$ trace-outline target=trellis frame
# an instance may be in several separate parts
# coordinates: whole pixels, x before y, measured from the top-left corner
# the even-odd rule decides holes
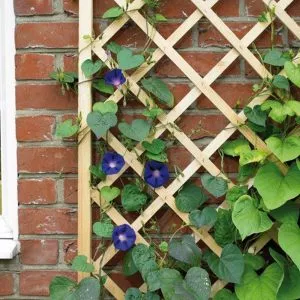
[[[82,128],[86,128],[86,117],[92,108],[91,84],[81,71],[81,63],[91,57],[94,52],[103,62],[107,63],[107,54],[102,47],[131,19],[146,35],[151,34],[153,41],[158,47],[154,52],[152,59],[155,63],[149,65],[145,63],[136,70],[131,76],[125,75],[132,93],[145,105],[149,99],[147,95],[137,84],[158,61],[165,55],[178,66],[194,85],[190,91],[168,114],[164,114],[159,117],[160,123],[164,125],[157,128],[154,138],[158,138],[165,130],[170,131],[185,148],[193,155],[194,159],[183,171],[184,176],[176,179],[166,188],[162,187],[155,190],[157,197],[131,225],[137,233],[137,243],[148,243],[138,232],[142,227],[166,203],[184,222],[188,224],[188,215],[177,210],[174,200],[174,195],[193,174],[202,166],[212,175],[226,177],[214,164],[210,158],[222,145],[226,141],[238,130],[257,148],[266,151],[269,155],[270,160],[276,163],[283,173],[287,170],[286,166],[279,161],[270,151],[262,140],[249,128],[245,124],[246,117],[242,112],[238,114],[211,88],[211,84],[241,55],[257,72],[263,78],[272,76],[247,47],[269,26],[272,20],[268,15],[268,22],[262,23],[258,22],[240,41],[235,35],[217,15],[211,8],[220,0],[191,0],[197,8],[166,40],[148,22],[138,11],[144,4],[143,0],[135,0],[129,4],[126,14],[111,23],[97,39],[91,43],[85,36],[92,36],[93,7],[92,0],[80,0],[79,15],[79,106],[78,110],[82,117]],[[91,254],[91,201],[101,206],[98,189],[104,186],[110,186],[130,167],[141,177],[144,168],[137,158],[144,151],[139,143],[133,151],[129,152],[110,131],[107,136],[107,143],[119,153],[124,155],[126,163],[122,170],[117,174],[108,177],[106,181],[100,183],[97,190],[90,188],[90,178],[89,169],[91,162],[91,134],[84,131],[79,135],[78,158],[79,163],[78,172],[78,193],[79,197],[78,210],[78,253],[86,256],[92,261]],[[173,47],[204,15],[234,47],[202,78],[182,57]],[[202,152],[183,132],[174,131],[172,124],[202,93],[223,113],[230,123],[211,142]],[[262,0],[266,5],[274,6],[276,17],[300,40],[300,28],[294,20],[284,10],[295,0],[282,0],[278,2],[266,0]],[[192,228],[197,241],[201,240],[215,253],[220,256],[222,250],[209,233],[209,228],[197,230]],[[256,253],[262,249],[271,239],[276,239],[276,232],[272,229],[265,233],[249,248],[249,252]],[[104,286],[118,300],[124,299],[124,291],[108,276]],[[104,254],[94,262],[98,272],[100,259],[103,267],[117,252],[111,244],[106,250]],[[129,222],[112,206],[106,213],[116,225],[120,225]],[[267,89],[265,93],[253,99],[248,106],[252,107],[265,101],[269,96]],[[219,280],[213,284],[212,291],[213,295],[227,284]],[[124,97],[118,89],[109,99],[117,103]],[[126,7],[126,0],[114,0],[121,7]],[[85,274],[79,273],[79,279],[83,278]],[[226,203],[222,203],[220,207],[226,207]],[[145,288],[144,284],[141,289]]]

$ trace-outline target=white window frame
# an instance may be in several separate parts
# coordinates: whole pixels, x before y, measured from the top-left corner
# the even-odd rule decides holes
[[[1,163],[2,185],[2,213],[0,216],[0,259],[11,259],[17,254],[19,249],[18,240],[18,216],[17,169],[17,151],[16,128],[16,105],[15,88],[16,84],[15,75],[15,26],[14,1],[10,0],[0,0],[0,35],[2,43],[0,49],[0,84],[1,118]]]

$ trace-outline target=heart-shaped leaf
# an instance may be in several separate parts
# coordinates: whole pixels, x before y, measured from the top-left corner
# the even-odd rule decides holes
[[[129,249],[131,250],[127,251],[124,257],[123,264],[123,274],[126,276],[130,276],[138,272],[138,270],[134,263],[132,256],[132,250],[134,249]]]
[[[102,102],[96,102],[93,106],[93,111],[94,111],[98,112],[102,114],[111,113],[116,114],[118,110],[118,108],[117,104],[113,101],[109,100],[110,101]]]
[[[149,261],[154,261],[155,263],[155,258],[156,258],[154,249],[143,244],[137,244],[132,250],[132,255],[133,261],[135,265],[140,272],[142,271],[144,265]]]
[[[74,281],[66,277],[61,276],[57,276],[52,279],[52,280],[49,287],[50,295],[50,296],[52,300],[64,300],[73,293],[77,286],[77,282]]]
[[[293,116],[296,114],[295,113],[288,103],[289,101],[288,102],[283,104],[277,101],[273,100],[267,100],[261,105],[261,109],[264,111],[269,111],[270,109],[269,116],[271,118],[278,123],[282,123],[285,120],[287,116]]]
[[[285,62],[286,62],[290,59],[285,55],[281,51],[277,49],[272,49],[271,51],[270,49],[264,57],[264,62],[271,65],[276,66],[284,66]]]
[[[249,151],[241,152],[239,162],[240,166],[243,166],[251,163],[260,162],[264,160],[268,155],[269,154],[261,150],[251,150]]]
[[[286,73],[286,74],[290,81],[294,83],[296,86],[300,88],[300,66],[299,64],[297,65],[292,62],[288,61],[284,63],[284,69]]]
[[[203,186],[209,193],[218,198],[219,197],[223,196],[227,191],[228,189],[228,185],[227,181],[223,178],[219,177],[215,177],[209,174],[205,174],[201,176],[201,181]]]
[[[203,226],[213,226],[217,219],[217,212],[215,208],[213,207],[207,206],[209,207],[205,207],[202,211],[198,210],[194,210],[189,214],[189,218],[191,225],[196,226],[194,227],[199,228]]]
[[[244,112],[248,120],[255,124],[260,126],[265,127],[266,123],[267,116],[266,112],[262,111],[260,105],[257,105],[252,108],[248,107],[246,107],[244,108]]]
[[[65,298],[65,300],[83,299],[88,300],[94,300],[99,299],[100,295],[101,288],[99,280],[93,277],[89,277],[82,280],[81,280],[77,288],[74,293],[69,297],[71,298]]]
[[[105,12],[102,17],[105,19],[112,19],[117,18],[124,14],[124,11],[121,7],[117,6],[116,7],[112,7],[106,11]]]
[[[244,270],[244,259],[242,254],[240,250],[236,245],[228,244],[223,248],[220,258],[212,252],[207,252],[204,257],[212,271],[221,279],[226,281],[235,283],[239,283],[243,274]]]
[[[300,154],[300,137],[296,136],[289,136],[283,139],[277,138],[279,137],[270,137],[265,141],[270,150],[283,162],[289,161],[297,158]]]
[[[102,114],[98,112],[92,112],[88,114],[87,119],[87,123],[88,125],[98,138],[105,135],[108,130],[112,127],[114,127],[117,123],[117,118],[115,114],[113,113],[108,113]]]
[[[267,213],[262,211],[258,209],[258,201],[255,199],[247,195],[243,195],[239,199],[234,205],[232,216],[233,222],[239,231],[241,235],[242,239],[244,239],[248,236],[252,234],[257,233],[264,232],[271,228],[273,223],[268,216]],[[251,220],[251,222],[248,221]]]
[[[93,264],[87,262],[87,257],[83,255],[79,255],[75,257],[72,262],[72,269],[75,271],[81,272],[85,272],[90,273],[94,271],[95,269]]]
[[[106,84],[104,79],[101,79],[93,81],[93,88],[94,88],[100,92],[108,94],[113,94],[114,92],[114,87],[112,85],[108,85]]]
[[[265,270],[260,276],[251,268],[246,268],[244,275],[243,275],[241,283],[235,286],[235,291],[237,295],[239,300],[252,300],[257,299],[272,300],[276,300],[276,296],[279,288],[283,279],[283,271],[277,263],[273,263],[265,269]]]
[[[265,263],[265,261],[263,257],[259,255],[249,254],[251,253],[247,253],[244,255],[244,259],[246,267],[250,267],[254,269],[255,270],[259,270],[264,267]]]
[[[248,188],[247,186],[237,186],[235,185],[227,191],[225,200],[230,204],[232,205],[242,196],[246,194],[247,194]]]
[[[122,48],[122,50],[117,53],[117,58],[119,66],[122,70],[127,70],[135,68],[139,66],[144,63],[145,59],[143,55],[134,55],[132,51],[130,49],[126,48]]]
[[[282,206],[274,210],[270,211],[270,215],[277,221],[281,223],[294,222],[296,222],[297,224],[299,217],[299,208],[295,202],[289,201]]]
[[[290,90],[290,86],[289,82],[287,78],[281,75],[275,75],[273,78],[272,82],[273,86],[274,86],[281,89],[286,89],[284,90],[288,91]]]
[[[202,253],[200,249],[196,244],[193,237],[189,235],[185,235],[179,240],[173,239],[169,244],[169,255],[179,261],[187,264],[193,266],[199,266],[201,261]]]
[[[98,236],[102,237],[111,238],[113,233],[114,227],[111,223],[105,222],[95,222],[93,225],[93,232]]]
[[[300,250],[299,252],[300,246],[300,229],[296,222],[289,222],[281,225],[279,229],[278,240],[281,247],[291,258],[292,260],[298,268],[300,271]],[[299,185],[299,180],[298,183]]]
[[[140,190],[136,185],[132,184],[128,184],[126,185],[125,185],[122,191],[121,197],[122,205],[125,210],[129,212],[135,211],[139,211],[146,203],[148,199],[148,195],[144,193],[140,191]]]
[[[168,158],[166,153],[154,154],[147,151],[145,154],[148,159],[157,161],[162,162],[168,162]]]
[[[149,152],[153,154],[159,154],[164,151],[166,146],[164,141],[159,139],[154,139],[151,143],[147,141],[143,141],[142,144],[143,147]]]
[[[110,202],[112,201],[120,195],[120,189],[116,187],[112,187],[106,186],[102,188],[101,187],[100,193],[102,198],[109,203]]]
[[[102,61],[98,60],[95,62],[94,62],[90,59],[88,59],[84,61],[81,66],[82,72],[84,73],[85,77],[89,78],[90,77],[99,71],[100,71],[101,68],[103,64]]]
[[[140,142],[142,141],[149,135],[151,126],[150,123],[145,120],[141,119],[135,119],[131,124],[125,123],[127,122],[122,122],[118,124],[118,127],[121,133],[127,137],[133,140]]]
[[[300,172],[296,165],[292,165],[289,169],[287,174],[284,176],[275,164],[269,163],[259,169],[255,177],[254,185],[263,199],[264,203],[268,209],[275,209],[281,206],[289,200],[294,198],[300,194]]]
[[[179,192],[175,199],[176,207],[182,212],[190,212],[198,208],[207,200],[207,196],[203,193],[202,189],[196,185],[192,183],[188,183],[184,185],[184,186]]]
[[[73,126],[73,122],[72,119],[67,119],[62,123],[58,124],[56,130],[55,135],[62,138],[66,138],[70,137],[74,135],[79,131],[79,127],[78,124],[74,124]]]
[[[222,147],[223,152],[227,155],[234,156],[232,157],[239,156],[242,152],[246,152],[251,151],[251,149],[248,141],[244,139],[235,139],[237,140],[229,141],[225,142],[223,146]]]
[[[148,91],[155,96],[158,100],[164,104],[165,104],[170,107],[174,107],[174,97],[173,95],[166,84],[160,79],[156,77],[149,77],[151,78],[141,80],[142,86]]]
[[[213,300],[238,300],[237,296],[229,290],[224,288],[223,289],[217,292],[214,297]]]

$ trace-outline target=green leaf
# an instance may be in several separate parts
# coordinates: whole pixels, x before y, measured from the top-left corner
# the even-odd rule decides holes
[[[139,66],[144,63],[145,59],[143,55],[134,55],[132,51],[131,50],[127,48],[123,48],[122,50],[117,53],[117,59],[119,66],[122,70],[127,70],[135,68]]]
[[[149,261],[154,261],[155,263],[155,254],[154,249],[143,244],[137,244],[132,250],[132,258],[135,265],[140,272],[145,264]]]
[[[225,200],[230,204],[232,205],[242,196],[248,193],[248,187],[246,186],[239,186],[235,185],[227,191]]]
[[[274,210],[270,211],[270,215],[277,221],[281,222],[282,223],[293,222],[297,223],[299,218],[299,208],[295,203],[291,202],[287,202],[282,206]]]
[[[58,124],[56,130],[55,134],[57,137],[66,138],[70,137],[74,135],[79,132],[79,128],[78,124],[74,124],[73,126],[73,122],[72,119],[68,119],[63,122]]]
[[[264,203],[268,209],[275,209],[281,206],[289,200],[294,198],[300,194],[300,172],[296,165],[292,165],[289,169],[287,174],[284,176],[275,164],[269,163],[259,169],[256,176],[255,175],[254,185],[257,190],[262,197]]]
[[[267,153],[261,150],[253,150],[246,152],[242,152],[240,156],[239,163],[242,166],[252,163],[259,162],[263,161],[268,155]]]
[[[164,16],[161,14],[155,14],[155,20],[159,22],[166,22],[168,19]]]
[[[230,282],[235,283],[239,283],[243,274],[244,270],[244,259],[242,254],[240,250],[236,245],[228,244],[223,248],[220,258],[212,252],[207,252],[204,257],[213,273],[221,279]]]
[[[222,209],[220,208],[218,211],[218,217],[216,222],[214,226],[214,236],[215,240],[219,245],[223,247],[228,244],[232,243],[239,239],[239,235],[237,230],[235,226],[232,221],[232,218],[231,211]]]
[[[72,261],[72,270],[79,272],[85,272],[90,273],[94,271],[95,269],[93,265],[93,264],[87,262],[87,257],[84,255],[77,255]]]
[[[230,291],[230,290],[223,288],[223,289],[217,292],[213,299],[214,300],[238,300],[238,299],[235,294]]]
[[[152,94],[161,102],[166,105],[170,107],[174,107],[174,97],[172,93],[170,91],[167,85],[160,79],[156,77],[151,77],[147,79],[143,79],[141,82],[143,87]]]
[[[118,6],[117,7],[113,7],[109,9],[104,13],[102,17],[106,19],[117,18],[124,14],[124,13],[123,9]]]
[[[289,80],[293,83],[298,87],[300,88],[300,66],[298,63],[297,65],[292,62],[288,61],[284,63],[284,70]]]
[[[93,111],[98,112],[102,114],[111,113],[116,114],[118,110],[118,108],[117,104],[113,101],[109,100],[110,101],[102,102],[96,102],[93,106]]]
[[[131,250],[127,251],[124,257],[123,264],[123,274],[126,276],[131,276],[137,272],[139,271],[134,263],[132,256],[132,250],[134,249],[129,249]]]
[[[217,219],[217,212],[215,208],[213,207],[207,206],[209,207],[205,207],[202,211],[198,210],[194,210],[189,214],[189,218],[191,225],[192,225],[199,229],[200,227],[205,226],[213,226],[215,223]]]
[[[167,242],[166,241],[162,241],[159,245],[160,252],[161,250],[163,253],[167,253],[168,252],[169,246]]]
[[[233,222],[239,231],[243,240],[248,236],[252,234],[257,233],[264,232],[271,228],[273,224],[266,212],[264,212],[258,209],[259,204],[257,200],[247,195],[243,195],[239,199],[234,205],[232,216]]]
[[[142,265],[140,272],[144,281],[147,281],[148,276],[151,272],[159,270],[159,267],[155,260],[151,259],[147,261]]]
[[[118,124],[118,127],[121,133],[125,136],[133,140],[140,142],[142,141],[149,135],[151,126],[150,123],[142,119],[136,119],[130,124],[123,122]]]
[[[200,249],[196,244],[193,237],[189,235],[184,235],[180,240],[174,239],[171,240],[169,244],[169,255],[175,259],[181,262],[183,262],[189,265],[194,266],[199,266],[201,261],[202,253]]]
[[[116,54],[123,49],[125,48],[113,41],[111,42],[107,45],[107,50],[111,51],[112,53]]]
[[[284,104],[294,112],[294,115],[299,116],[300,116],[300,102],[295,100],[290,100],[288,101]]]
[[[266,122],[267,116],[266,112],[262,111],[260,105],[257,105],[253,107],[253,109],[249,107],[245,107],[244,110],[244,112],[248,120],[255,124],[259,126],[265,127],[266,126]]]
[[[93,232],[98,236],[102,237],[111,238],[114,228],[113,224],[106,222],[95,222],[93,225]]]
[[[120,195],[121,192],[119,188],[115,187],[112,187],[106,186],[102,188],[101,187],[100,193],[101,197],[107,202],[109,203],[111,202]]]
[[[225,154],[228,155],[235,157],[240,155],[241,153],[250,151],[251,149],[248,141],[244,139],[235,139],[237,140],[229,141],[225,142],[221,149],[222,149]]]
[[[115,114],[113,113],[108,113],[102,114],[98,112],[90,112],[87,117],[87,123],[88,125],[98,138],[105,135],[110,128],[114,127],[117,123],[117,118]]]
[[[52,279],[49,289],[50,293],[50,298],[53,300],[64,300],[73,293],[77,286],[76,282],[66,277],[61,276],[57,276]]]
[[[247,165],[239,166],[239,172],[237,178],[238,182],[243,183],[245,183],[247,180],[255,175],[257,168],[258,167],[254,164],[245,164]]]
[[[201,181],[204,188],[211,194],[217,198],[222,196],[227,192],[228,188],[228,184],[226,180],[220,177],[215,177],[209,174],[205,174],[201,176]]]
[[[263,257],[259,255],[249,254],[251,253],[246,253],[244,256],[245,265],[254,269],[255,270],[259,270],[264,267],[265,263],[265,261]]]
[[[139,289],[135,288],[131,288],[127,289],[127,290],[125,294],[125,300],[143,300],[143,295],[141,291]]]
[[[300,154],[300,137],[296,136],[289,136],[283,139],[277,138],[279,137],[272,136],[265,140],[266,143],[269,149],[283,162],[284,162],[296,159]]]
[[[100,295],[100,291],[101,287],[99,281],[93,277],[85,278],[78,284],[72,280],[65,277],[57,276],[51,281],[49,291],[50,289],[50,298],[53,300],[74,300],[76,299],[95,300],[99,299]]]
[[[102,61],[98,60],[94,62],[90,59],[88,59],[84,61],[81,66],[82,72],[84,73],[85,77],[89,78],[90,77],[99,71],[100,71],[101,68],[103,64]]]
[[[94,88],[100,92],[102,92],[108,94],[113,94],[114,92],[114,87],[112,85],[108,85],[106,84],[104,79],[100,79],[93,81],[93,88]]]
[[[278,88],[283,89],[287,91],[291,90],[290,89],[290,85],[289,82],[287,78],[281,75],[275,75],[273,78],[272,82],[273,86],[277,87]]]
[[[88,169],[90,169],[90,173],[97,179],[104,180],[106,179],[106,175],[102,170],[102,166],[97,165],[93,165]]]
[[[201,188],[192,183],[188,183],[187,185],[186,183],[175,198],[175,203],[177,208],[182,212],[190,212],[198,208],[199,207],[207,200],[207,196],[203,193]]]
[[[276,300],[276,295],[281,284],[283,277],[283,273],[280,267],[277,263],[273,263],[265,269],[265,270],[260,276],[251,268],[246,268],[244,275],[243,275],[241,283],[235,286],[235,291],[237,295],[239,300],[254,300],[258,299],[269,300]]]
[[[182,278],[180,273],[176,270],[172,269],[164,268],[159,271],[159,275],[160,287],[165,300],[171,300],[171,299],[174,294],[176,285],[181,282],[182,282]]]
[[[164,151],[166,146],[164,141],[159,139],[154,139],[151,143],[147,141],[143,141],[142,144],[143,147],[149,152],[153,154],[159,154]]]
[[[288,106],[290,105],[280,103],[280,102],[273,100],[267,100],[261,105],[261,109],[264,111],[269,111],[270,109],[269,116],[271,118],[278,123],[282,123],[285,120],[287,116],[294,116],[295,112]]]
[[[300,250],[299,252],[300,246],[300,229],[297,223],[291,222],[287,223],[283,223],[280,227],[279,230],[278,239],[280,247],[287,253],[298,268],[300,271]],[[299,186],[299,182],[298,180],[298,184]]]
[[[143,113],[143,115],[149,118],[154,119],[156,118],[163,113],[163,110],[161,108],[156,107],[149,109],[145,109]]]
[[[134,184],[128,184],[124,186],[124,187],[121,194],[121,199],[122,205],[125,210],[129,212],[135,211],[139,211],[147,202],[148,198],[147,194],[141,192],[139,188]]]
[[[166,153],[154,154],[147,151],[146,152],[145,154],[148,159],[157,161],[162,162],[168,162],[168,158]]]
[[[264,57],[264,62],[270,65],[275,66],[284,66],[285,64],[289,59],[281,51],[277,49],[272,49],[271,51],[270,49]]]

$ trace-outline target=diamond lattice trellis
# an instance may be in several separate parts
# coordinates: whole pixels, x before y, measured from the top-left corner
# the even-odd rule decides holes
[[[82,62],[91,57],[93,51],[103,62],[107,62],[107,55],[103,47],[130,19],[147,35],[150,34],[157,47],[151,60],[155,63],[141,65],[131,76],[125,74],[131,91],[145,106],[149,99],[147,95],[137,84],[157,63],[165,55],[179,68],[194,85],[187,95],[168,113],[160,116],[155,138],[159,137],[166,130],[170,131],[176,138],[192,155],[194,159],[183,171],[183,175],[176,179],[166,188],[162,187],[154,191],[157,197],[131,225],[137,233],[137,243],[148,243],[139,233],[143,225],[150,220],[161,207],[166,204],[186,223],[188,223],[188,215],[177,210],[174,200],[174,195],[183,185],[202,165],[211,175],[226,177],[209,158],[220,148],[220,146],[238,130],[257,148],[270,152],[263,141],[249,128],[244,125],[246,118],[243,112],[237,114],[216,92],[210,85],[222,75],[225,70],[240,56],[248,62],[262,78],[272,76],[248,48],[255,40],[271,23],[271,19],[263,23],[258,22],[240,41],[236,36],[212,9],[216,3],[224,0],[190,0],[198,8],[166,39],[148,23],[139,11],[144,4],[143,0],[134,0],[128,6],[126,14],[111,23],[96,41],[90,43],[82,37],[92,34],[93,11],[92,0],[80,0],[79,21],[79,47],[80,51],[79,60],[79,71]],[[173,47],[203,16],[207,18],[228,41],[233,47],[203,78],[193,69]],[[205,95],[214,105],[230,122],[210,143],[202,152],[187,135],[180,131],[175,130],[172,125],[201,94]],[[79,159],[79,208],[79,230],[78,247],[79,253],[91,258],[91,200],[101,206],[98,190],[90,189],[89,177],[89,167],[91,163],[91,135],[83,131],[79,136],[80,142],[78,151]],[[109,176],[107,180],[99,184],[98,188],[111,185],[130,167],[141,177],[144,167],[139,161],[137,156],[143,153],[142,145],[138,144],[133,151],[129,152],[113,134],[109,133],[107,137],[107,143],[118,152],[124,155],[126,164],[121,171],[116,175]],[[300,28],[294,20],[284,10],[295,0],[281,0],[277,2],[266,0],[258,0],[271,7],[275,7],[275,15],[300,40]],[[82,128],[86,127],[85,120],[92,107],[91,85],[80,71],[79,79],[79,110],[83,120]],[[220,255],[222,250],[209,233],[208,228],[197,230],[192,228],[197,241],[202,240],[215,254]],[[272,239],[276,240],[276,232],[272,229],[260,237],[248,250],[253,253],[257,253]],[[117,299],[124,299],[124,291],[108,276],[105,285],[106,289]],[[101,257],[94,262],[97,270],[101,259],[103,267],[118,253],[113,246],[109,246]],[[129,222],[112,206],[106,213],[116,225],[120,225]],[[269,96],[267,90],[258,97],[254,98],[248,106],[252,107],[265,101]],[[218,280],[213,284],[212,289],[213,294],[225,286],[226,282]],[[274,161],[284,173],[287,168],[271,153],[269,158]],[[118,90],[108,99],[118,102],[123,98],[122,93]],[[121,7],[126,7],[126,0],[114,0]],[[226,203],[222,203],[220,207],[226,207]],[[81,273],[79,277],[85,276]],[[144,284],[141,289],[145,288]]]

